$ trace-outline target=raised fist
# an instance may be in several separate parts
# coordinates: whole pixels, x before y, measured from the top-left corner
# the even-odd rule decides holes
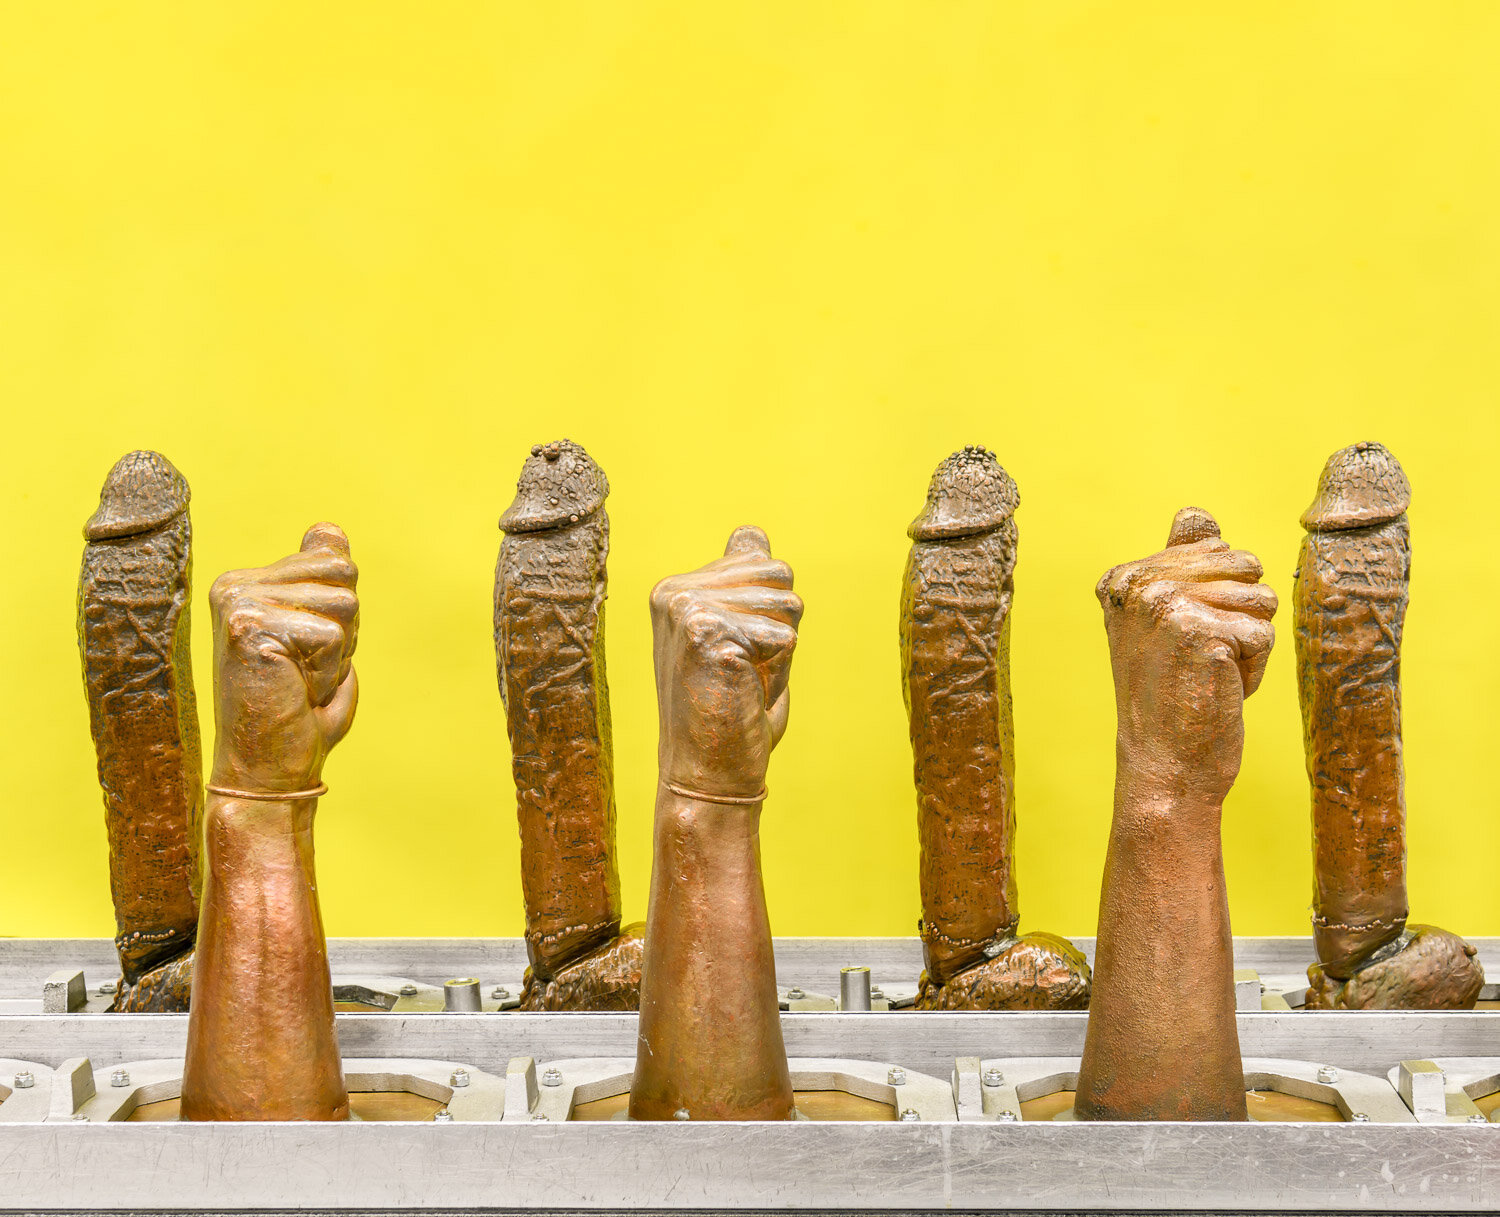
[[[358,631],[357,573],[345,534],[336,525],[321,523],[307,530],[299,552],[263,568],[231,571],[217,578],[210,592],[215,658],[215,706],[217,733],[212,785],[260,793],[290,793],[317,787],[326,755],[350,729],[359,692],[352,662]]]
[[[651,592],[655,667],[660,719],[659,765],[662,782],[686,792],[747,802],[762,795],[770,753],[785,731],[789,707],[787,685],[803,603],[792,590],[792,571],[785,563],[771,559],[768,538],[759,528],[737,528],[726,546],[725,556],[691,573],[663,579]]]
[[[1111,569],[1095,588],[1104,609],[1116,690],[1120,776],[1128,774],[1134,794],[1148,799],[1153,791],[1176,798],[1185,794],[1218,808],[1238,773],[1243,747],[1243,701],[1259,686],[1274,640],[1275,592],[1260,582],[1263,567],[1252,554],[1227,547],[1211,515],[1190,507],[1177,513],[1164,551]]]

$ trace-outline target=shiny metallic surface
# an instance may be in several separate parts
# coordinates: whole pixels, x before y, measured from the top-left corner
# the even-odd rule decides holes
[[[731,534],[723,556],[690,573],[663,579],[650,594],[659,714],[659,780],[636,1068],[628,1110],[634,1120],[668,1120],[684,1109],[693,1121],[792,1119],[794,1101],[782,1033],[772,940],[760,865],[759,827],[770,755],[787,726],[790,669],[802,610],[789,566],[773,559],[764,532],[745,526]]]
[[[1261,582],[1262,566],[1253,555],[1227,547],[1212,516],[1198,508],[1184,508],[1173,520],[1164,551],[1108,571],[1095,589],[1104,612],[1115,686],[1117,713],[1115,800],[1101,899],[1093,994],[1074,1108],[1078,1120],[1245,1121],[1247,1114],[1237,1030],[1233,959],[1220,830],[1223,801],[1238,774],[1244,741],[1243,702],[1259,686],[1274,638],[1275,593]]]
[[[449,1012],[476,1012],[483,1009],[480,993],[480,981],[473,978],[460,978],[446,981],[443,988],[444,1008]]]
[[[870,970],[866,967],[845,967],[840,971],[840,1009],[846,1012],[867,1011],[871,1010],[871,999]]]
[[[309,528],[298,552],[265,568],[233,571],[217,579],[209,595],[214,624],[216,745],[211,788],[238,794],[210,793],[206,816],[204,879],[180,1110],[184,1120],[343,1120],[349,1116],[314,869],[313,826],[318,800],[299,793],[319,788],[324,761],[352,724],[359,691],[352,663],[358,632],[357,573],[343,532],[329,523]]]

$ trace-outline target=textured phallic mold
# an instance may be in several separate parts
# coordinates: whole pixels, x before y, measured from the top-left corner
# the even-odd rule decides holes
[[[1009,621],[1017,543],[1013,514],[1020,500],[1015,484],[992,453],[970,445],[941,462],[931,481],[925,508],[908,530],[913,542],[903,583],[900,630],[903,678],[917,786],[925,974],[918,1005],[942,1008],[993,1001],[1011,1008],[1074,1008],[1087,1004],[1088,970],[1082,956],[1061,940],[1042,935],[1020,940],[1028,948],[1016,954],[1019,913],[1014,863],[1015,811],[1012,713],[1009,683]],[[988,980],[977,977],[945,997],[941,989],[970,968],[984,968]],[[1049,955],[1048,966],[1035,967],[1032,955]]]
[[[1294,638],[1307,770],[1311,786],[1314,859],[1314,942],[1319,961],[1315,985],[1333,1006],[1343,1001],[1413,1001],[1415,975],[1405,983],[1362,981],[1345,1000],[1331,994],[1385,948],[1403,937],[1407,915],[1405,817],[1401,711],[1400,654],[1412,558],[1406,512],[1412,495],[1396,457],[1379,444],[1360,443],[1335,453],[1324,466],[1314,501],[1301,519],[1306,528],[1294,584]],[[1384,969],[1412,967],[1432,975],[1431,960],[1442,956],[1459,975],[1442,985],[1445,992],[1477,996],[1479,966],[1472,952],[1436,952],[1431,929],[1414,948],[1403,948]]]
[[[145,451],[129,453],[114,466],[103,485],[98,509],[87,523],[78,597],[78,628],[84,679],[105,804],[117,938],[124,982],[114,1004],[117,1009],[186,1010],[191,970],[182,966],[197,933],[202,798],[201,754],[189,652],[191,539],[188,483],[163,455]]]
[[[505,533],[496,570],[494,623],[499,685],[506,710],[517,796],[530,967],[522,1008],[559,1008],[564,999],[586,1009],[596,1000],[616,1009],[636,1007],[641,940],[631,935],[616,945],[621,919],[620,889],[614,851],[615,821],[609,704],[604,662],[604,623],[609,537],[606,476],[581,447],[566,440],[534,447],[521,472],[515,500],[499,521]],[[597,993],[592,991],[585,957],[596,958]]]

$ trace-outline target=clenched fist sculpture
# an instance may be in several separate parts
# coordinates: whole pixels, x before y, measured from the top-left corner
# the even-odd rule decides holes
[[[181,1108],[183,1118],[199,1120],[333,1120],[347,1118],[349,1108],[335,1032],[332,990],[315,884],[312,831],[324,760],[352,724],[359,690],[352,664],[358,633],[357,573],[343,532],[331,524],[310,528],[299,552],[264,568],[229,572],[216,581],[210,593],[214,638],[216,744],[206,812],[205,867]]]
[[[1220,838],[1221,806],[1239,771],[1243,745],[1243,701],[1259,686],[1274,639],[1275,593],[1259,581],[1262,567],[1254,555],[1228,547],[1211,516],[1192,507],[1178,513],[1163,552],[1110,570],[1098,584],[1111,653],[1118,717],[1115,804],[1102,891],[1093,995],[1075,1105],[1081,1119],[1245,1120],[1246,1106],[1234,1011],[1232,944]]]
[[[660,723],[658,795],[655,820],[653,866],[642,981],[638,1053],[629,1109],[635,1119],[778,1120],[793,1117],[793,1096],[781,1032],[768,913],[760,869],[758,827],[770,754],[787,726],[789,672],[803,606],[793,589],[791,568],[772,558],[765,533],[747,526],[732,534],[724,556],[692,573],[662,580],[650,595]]]

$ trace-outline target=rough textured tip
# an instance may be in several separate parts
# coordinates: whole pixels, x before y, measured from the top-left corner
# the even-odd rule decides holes
[[[1187,544],[1220,537],[1220,529],[1214,517],[1204,509],[1193,507],[1185,507],[1177,512],[1170,529],[1167,543],[1168,547],[1176,545]]]
[[[1407,511],[1411,498],[1411,487],[1398,461],[1382,444],[1363,442],[1345,448],[1332,455],[1324,466],[1313,503],[1301,517],[1301,523],[1308,531],[1323,532],[1379,525],[1399,518]]]
[[[593,514],[602,507],[609,491],[607,476],[580,445],[564,439],[550,444],[533,446],[518,478],[516,498],[499,520],[499,528],[508,533],[534,532],[575,523]]]
[[[970,445],[946,458],[937,468],[930,483],[925,508],[908,528],[908,535],[916,541],[961,537],[991,531],[1009,519],[1019,505],[1019,493],[1016,484],[991,452],[980,446]]]
[[[141,450],[128,453],[114,465],[104,482],[98,508],[86,523],[84,531],[87,541],[122,538],[154,531],[185,512],[190,499],[190,489],[185,479],[167,458],[154,451]]]

